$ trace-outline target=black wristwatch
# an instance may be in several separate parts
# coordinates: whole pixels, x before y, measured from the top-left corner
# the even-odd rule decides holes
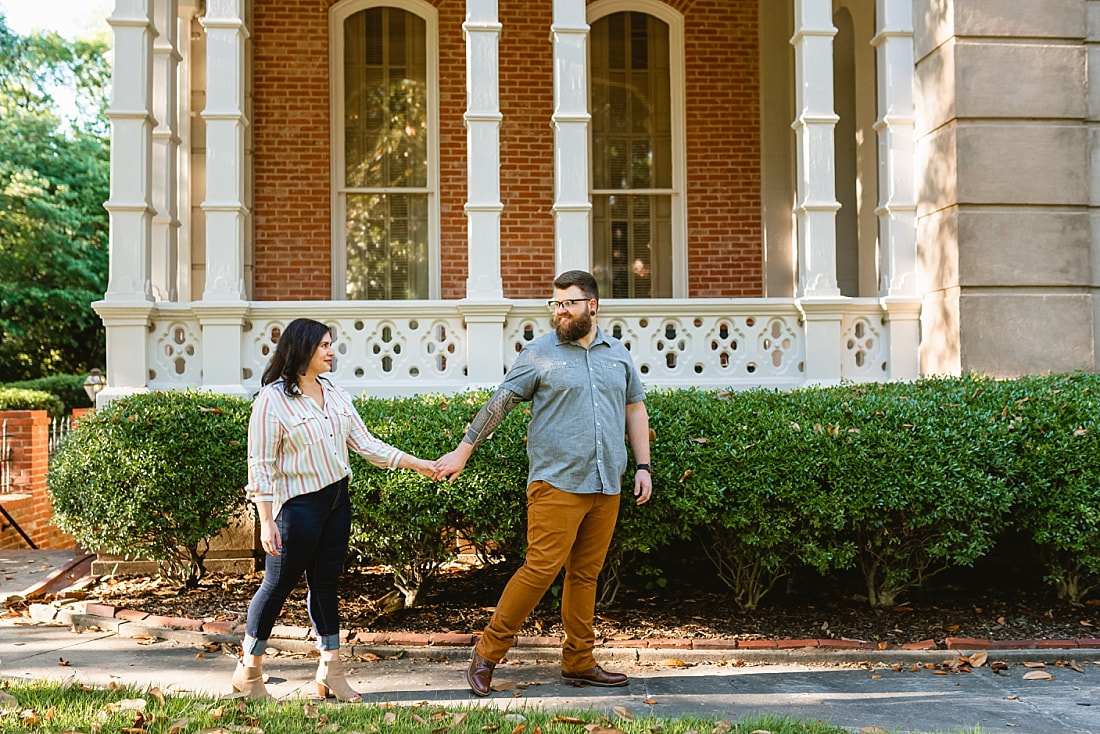
[[[640,463],[636,465],[635,470],[639,471],[643,470],[650,471],[650,464],[646,463]]]

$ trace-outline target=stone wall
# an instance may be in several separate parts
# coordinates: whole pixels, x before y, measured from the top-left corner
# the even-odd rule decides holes
[[[971,371],[1001,376],[1095,368],[1093,301],[1093,235],[1090,231],[1087,53],[1087,6],[1098,4],[1087,0],[918,0],[914,2],[917,110],[918,242],[924,301],[921,369],[925,375]]]

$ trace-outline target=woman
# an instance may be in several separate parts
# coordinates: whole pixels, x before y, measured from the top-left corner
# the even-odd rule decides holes
[[[334,351],[330,330],[323,324],[309,319],[295,319],[285,328],[264,374],[252,410],[248,432],[249,482],[246,492],[259,511],[261,544],[267,555],[263,583],[249,604],[242,660],[233,675],[232,689],[255,698],[270,698],[262,679],[262,661],[268,638],[285,601],[305,572],[308,586],[308,608],[321,656],[316,678],[319,696],[334,696],[341,701],[361,700],[344,678],[340,653],[337,582],[348,549],[351,515],[348,484],[351,473],[348,458],[348,448],[379,467],[412,469],[435,479],[432,463],[405,453],[373,437],[354,408],[350,396],[323,376],[331,370]]]

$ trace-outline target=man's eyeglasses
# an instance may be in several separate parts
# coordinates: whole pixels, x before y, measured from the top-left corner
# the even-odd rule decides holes
[[[548,300],[547,302],[548,307],[551,312],[555,312],[559,308],[571,309],[574,305],[586,303],[591,299],[585,298],[581,299]]]

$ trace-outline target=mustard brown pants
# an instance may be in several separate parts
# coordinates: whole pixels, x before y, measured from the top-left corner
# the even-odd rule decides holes
[[[566,638],[563,644],[562,667],[563,672],[580,672],[595,666],[593,651],[595,640],[593,621],[597,579],[604,562],[617,519],[620,495],[580,494],[562,491],[543,481],[534,481],[528,488],[528,548],[524,564],[513,576],[504,589],[493,616],[476,648],[478,654],[495,664],[505,657],[522,625],[554,581],[564,565],[566,571],[561,601],[561,615]]]

